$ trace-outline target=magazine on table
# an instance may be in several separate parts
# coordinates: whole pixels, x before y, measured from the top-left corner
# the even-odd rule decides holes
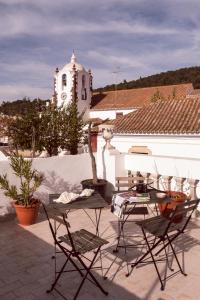
[[[150,194],[148,193],[138,193],[135,191],[130,191],[126,192],[123,192],[118,195],[123,198],[130,203],[135,202],[133,203],[138,202],[145,202],[150,200]]]

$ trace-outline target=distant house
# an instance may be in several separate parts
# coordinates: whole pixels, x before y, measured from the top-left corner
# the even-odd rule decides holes
[[[157,155],[166,156],[183,157],[200,158],[200,98],[187,98],[180,100],[160,101],[141,108],[134,112],[130,113],[119,119],[114,121],[115,125],[114,134],[112,145],[116,147],[120,152],[127,153],[136,153]],[[99,136],[99,146],[104,140]]]
[[[66,105],[75,97],[77,101],[79,113],[84,113],[85,119],[89,119],[95,124],[103,122],[106,118],[116,125],[114,137],[111,143],[121,152],[141,153],[146,154],[183,157],[183,156],[200,158],[200,90],[194,90],[192,83],[174,85],[118,90],[92,94],[92,75],[90,70],[86,71],[84,67],[78,63],[74,53],[73,53],[70,62],[60,69],[56,69],[54,80],[54,94],[52,100],[56,102],[58,106],[62,105]],[[98,136],[98,147],[105,143],[102,137]],[[94,132],[94,138],[97,139],[97,133]]]
[[[96,118],[105,119],[107,118],[112,119],[129,113],[135,111],[139,108],[146,106],[158,100],[167,99],[183,99],[190,96],[194,94],[194,89],[192,83],[184,84],[165,86],[152,87],[132,89],[111,91],[99,93],[94,93],[92,97],[90,113],[90,118]]]

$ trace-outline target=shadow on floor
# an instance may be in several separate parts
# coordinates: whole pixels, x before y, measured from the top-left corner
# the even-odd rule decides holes
[[[54,292],[47,294],[45,292],[50,286],[53,276],[53,269],[54,261],[51,259],[54,249],[51,238],[48,228],[47,222],[41,222],[28,228],[25,228],[18,225],[13,221],[9,221],[1,224],[0,241],[1,256],[0,257],[0,266],[1,282],[3,282],[3,288],[0,293],[3,300],[12,299],[29,299],[34,300],[57,299],[61,299],[59,295]],[[126,289],[110,281],[109,279],[105,281],[101,279],[99,275],[95,274],[104,287],[110,293],[106,298],[94,285],[87,281],[82,290],[79,299],[120,299],[141,300],[141,298],[130,292]],[[74,271],[73,273],[65,274],[63,275],[61,291],[71,300],[80,278]]]

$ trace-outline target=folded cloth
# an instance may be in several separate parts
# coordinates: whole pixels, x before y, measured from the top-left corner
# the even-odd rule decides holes
[[[75,193],[64,191],[66,192],[64,192],[60,195],[58,199],[53,200],[54,202],[66,204],[78,198],[80,195]]]
[[[94,190],[92,189],[84,189],[79,196],[82,197],[87,197],[91,196],[94,192]]]
[[[120,196],[120,194],[115,194],[112,199],[111,212],[113,212],[116,216],[120,218],[123,210],[123,206],[126,201],[127,203],[127,200],[123,197]]]

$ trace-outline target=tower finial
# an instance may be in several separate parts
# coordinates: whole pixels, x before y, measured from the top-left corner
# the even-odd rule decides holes
[[[74,63],[72,64],[76,63],[76,58],[74,48],[72,54],[71,59],[71,63]]]

